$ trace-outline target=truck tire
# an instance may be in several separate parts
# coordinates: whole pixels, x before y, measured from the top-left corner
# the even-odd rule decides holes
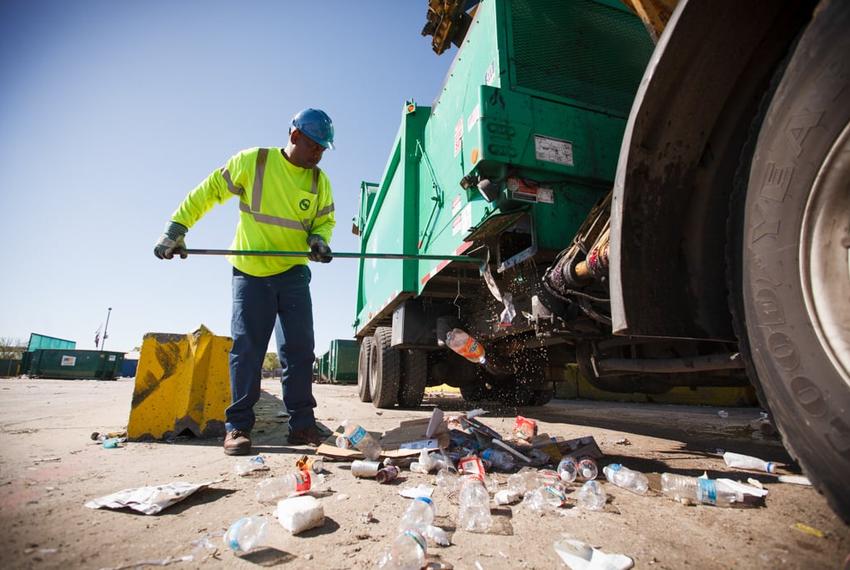
[[[359,352],[357,377],[359,397],[362,402],[372,402],[370,374],[370,367],[371,355],[374,349],[374,341],[373,337],[369,336],[363,339],[361,343]]]
[[[401,373],[401,366],[400,351],[391,348],[391,327],[377,327],[374,337],[374,346],[370,363],[370,379],[372,390],[372,404],[378,408],[393,408],[397,402]]]
[[[426,385],[428,381],[428,356],[427,352],[423,350],[410,349],[403,352],[402,358],[403,370],[398,396],[398,403],[400,407],[407,408],[417,408],[421,405],[424,395]]]
[[[850,8],[845,2],[822,2],[799,42],[766,113],[753,157],[743,215],[739,292],[744,310],[746,337],[741,343],[757,376],[761,391],[789,450],[841,518],[850,522],[850,495],[845,486],[850,467],[850,335],[846,326],[850,319],[850,276],[848,254],[850,244],[850,106]]]

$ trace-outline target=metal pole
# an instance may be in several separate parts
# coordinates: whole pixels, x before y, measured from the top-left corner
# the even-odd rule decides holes
[[[110,307],[109,307],[105,326],[104,331],[103,339],[101,343],[101,351],[104,351],[106,339],[108,338],[108,333],[107,335],[109,320],[112,308]]]
[[[453,261],[480,264],[482,260],[474,257],[459,255],[406,254],[384,253],[333,252],[331,257],[338,258],[371,259],[404,259],[448,261]],[[306,257],[309,252],[297,251],[271,251],[207,249],[185,249],[186,253],[190,255],[220,255],[253,256],[294,257]]]

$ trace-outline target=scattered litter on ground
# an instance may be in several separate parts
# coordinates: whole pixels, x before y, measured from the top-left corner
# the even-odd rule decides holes
[[[262,546],[266,539],[268,522],[265,518],[257,516],[240,518],[231,525],[223,536],[224,543],[233,551],[237,553],[246,553],[251,551],[258,547]]]
[[[729,417],[729,415],[727,411],[725,410],[719,410],[717,413],[717,415],[721,418],[725,419]]]
[[[234,467],[235,473],[240,476],[248,476],[257,474],[262,472],[266,472],[270,470],[263,457],[259,455],[253,457],[247,458],[237,461]]]
[[[801,522],[797,522],[792,526],[797,530],[809,535],[819,538],[825,538],[825,533],[817,528],[813,527]]]
[[[778,477],[778,481],[783,483],[799,485],[807,486],[811,486],[812,484],[810,480],[807,477],[798,475],[781,475]]]
[[[606,553],[588,544],[572,538],[564,538],[554,543],[554,549],[563,562],[572,570],[628,570],[634,566],[634,561],[628,556],[621,554],[612,554]]]
[[[314,497],[306,495],[282,500],[278,502],[275,514],[281,525],[293,535],[324,525],[325,520],[323,507],[320,501]]]
[[[53,462],[57,462],[61,461],[61,457],[58,457],[52,456],[50,457],[46,457],[33,459],[33,463],[37,464],[42,463]]]
[[[403,497],[413,499],[420,497],[431,497],[433,493],[434,489],[431,485],[423,484],[415,486],[410,486],[399,489],[399,494]]]
[[[127,437],[115,437],[111,438],[105,439],[102,442],[102,447],[106,449],[113,449],[122,447],[121,443],[122,444],[127,441]]]
[[[631,441],[627,438],[621,438],[613,442],[617,445],[629,446],[632,445]]]
[[[763,484],[759,480],[752,478],[747,478],[747,483],[759,489],[764,489],[764,488]]]
[[[122,431],[104,432],[93,432],[90,437],[92,441],[102,442],[108,439],[117,438],[126,438],[127,434],[126,429]]]
[[[722,455],[727,466],[735,468],[763,471],[769,473],[774,473],[776,468],[775,463],[763,460],[759,458],[741,454],[729,452],[726,452]]]
[[[128,508],[149,515],[156,514],[176,503],[181,501],[196,492],[220,481],[213,481],[196,484],[176,481],[169,484],[127,489],[86,502],[85,507],[93,509],[104,508],[115,509]]]
[[[296,467],[301,471],[311,471],[316,474],[321,474],[324,470],[324,460],[322,457],[303,455],[296,461]]]

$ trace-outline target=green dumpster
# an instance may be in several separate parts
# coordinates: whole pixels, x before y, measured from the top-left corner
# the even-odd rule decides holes
[[[357,371],[359,352],[359,344],[356,340],[340,339],[331,340],[330,348],[328,352],[329,356],[329,369],[328,374],[329,380],[333,383],[341,383],[345,384],[357,382]]]
[[[37,349],[31,352],[25,373],[32,377],[42,377],[60,379],[87,379],[114,380],[119,374],[124,357],[124,352],[113,352],[90,350]]]

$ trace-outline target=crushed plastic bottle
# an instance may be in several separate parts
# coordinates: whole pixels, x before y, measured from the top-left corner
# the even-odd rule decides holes
[[[769,473],[775,473],[776,467],[775,463],[763,460],[759,458],[730,452],[726,452],[722,455],[727,466],[737,468],[763,471]]]
[[[459,497],[459,510],[458,523],[462,529],[474,532],[487,532],[492,524],[489,502],[489,493],[481,480],[474,476],[465,476],[462,481]]]
[[[442,454],[434,453],[429,453],[427,449],[422,449],[417,461],[411,462],[410,471],[422,474],[426,474],[438,470],[447,466],[447,460]]]
[[[396,570],[420,570],[425,564],[427,552],[427,544],[425,539],[420,532],[414,529],[406,529],[399,534],[394,540],[390,548],[389,552],[382,557],[378,564],[379,569]]]
[[[596,462],[591,458],[585,457],[580,459],[577,466],[578,468],[578,475],[582,480],[588,481],[596,479],[598,475],[598,468]]]
[[[590,480],[583,484],[576,495],[577,502],[580,506],[589,510],[599,511],[603,510],[607,500],[607,496],[598,481]]]
[[[457,492],[460,481],[460,478],[457,472],[445,467],[444,469],[439,470],[436,476],[436,486],[447,494],[452,494]]]
[[[447,332],[446,343],[454,352],[474,363],[481,364],[486,364],[486,357],[484,347],[475,339],[460,328],[455,328]]]
[[[344,431],[342,436],[337,437],[337,447],[353,447],[360,451],[370,460],[377,460],[383,451],[377,440],[363,427],[345,420],[342,425]]]
[[[410,504],[402,516],[399,526],[399,530],[411,529],[415,529],[422,532],[433,523],[434,518],[436,514],[436,508],[433,501],[428,497],[416,497]]]
[[[234,469],[237,475],[242,476],[246,476],[250,474],[262,471],[269,471],[269,467],[266,465],[262,456],[258,455],[253,457],[242,459],[236,463]]]
[[[319,475],[313,475],[308,471],[300,471],[281,476],[269,478],[262,481],[257,485],[256,497],[259,502],[264,503],[272,503],[289,496],[303,494],[312,490],[316,490],[322,487],[324,482],[323,476]]]
[[[256,516],[240,518],[231,525],[223,537],[224,542],[232,551],[240,553],[246,553],[263,544],[266,537],[267,523],[268,521],[264,518]]]
[[[519,493],[522,496],[538,487],[538,477],[537,473],[534,469],[525,467],[516,473],[508,477],[507,485],[509,490]]]
[[[102,444],[103,448],[112,449],[121,447],[120,443],[121,444],[127,441],[127,437],[115,437],[111,438],[103,439]]]
[[[490,448],[485,450],[481,454],[481,458],[486,461],[490,462],[491,465],[497,469],[504,471],[511,471],[515,468],[516,464],[514,457],[510,453],[503,451]]]
[[[549,509],[557,509],[564,505],[566,501],[566,495],[562,489],[556,485],[544,485],[526,494],[524,504],[534,511],[539,512]]]
[[[645,475],[637,471],[625,467],[620,464],[615,463],[607,466],[603,469],[606,479],[613,484],[638,494],[645,494],[648,489],[648,480]]]
[[[737,492],[729,488],[724,482],[702,477],[698,478],[668,473],[664,473],[661,477],[662,493],[678,501],[685,503],[698,503],[714,505],[722,507],[728,507],[742,502],[743,498],[739,496]]]
[[[574,459],[570,457],[566,457],[557,465],[557,471],[561,480],[566,483],[570,483],[575,481],[578,474],[578,467]]]

